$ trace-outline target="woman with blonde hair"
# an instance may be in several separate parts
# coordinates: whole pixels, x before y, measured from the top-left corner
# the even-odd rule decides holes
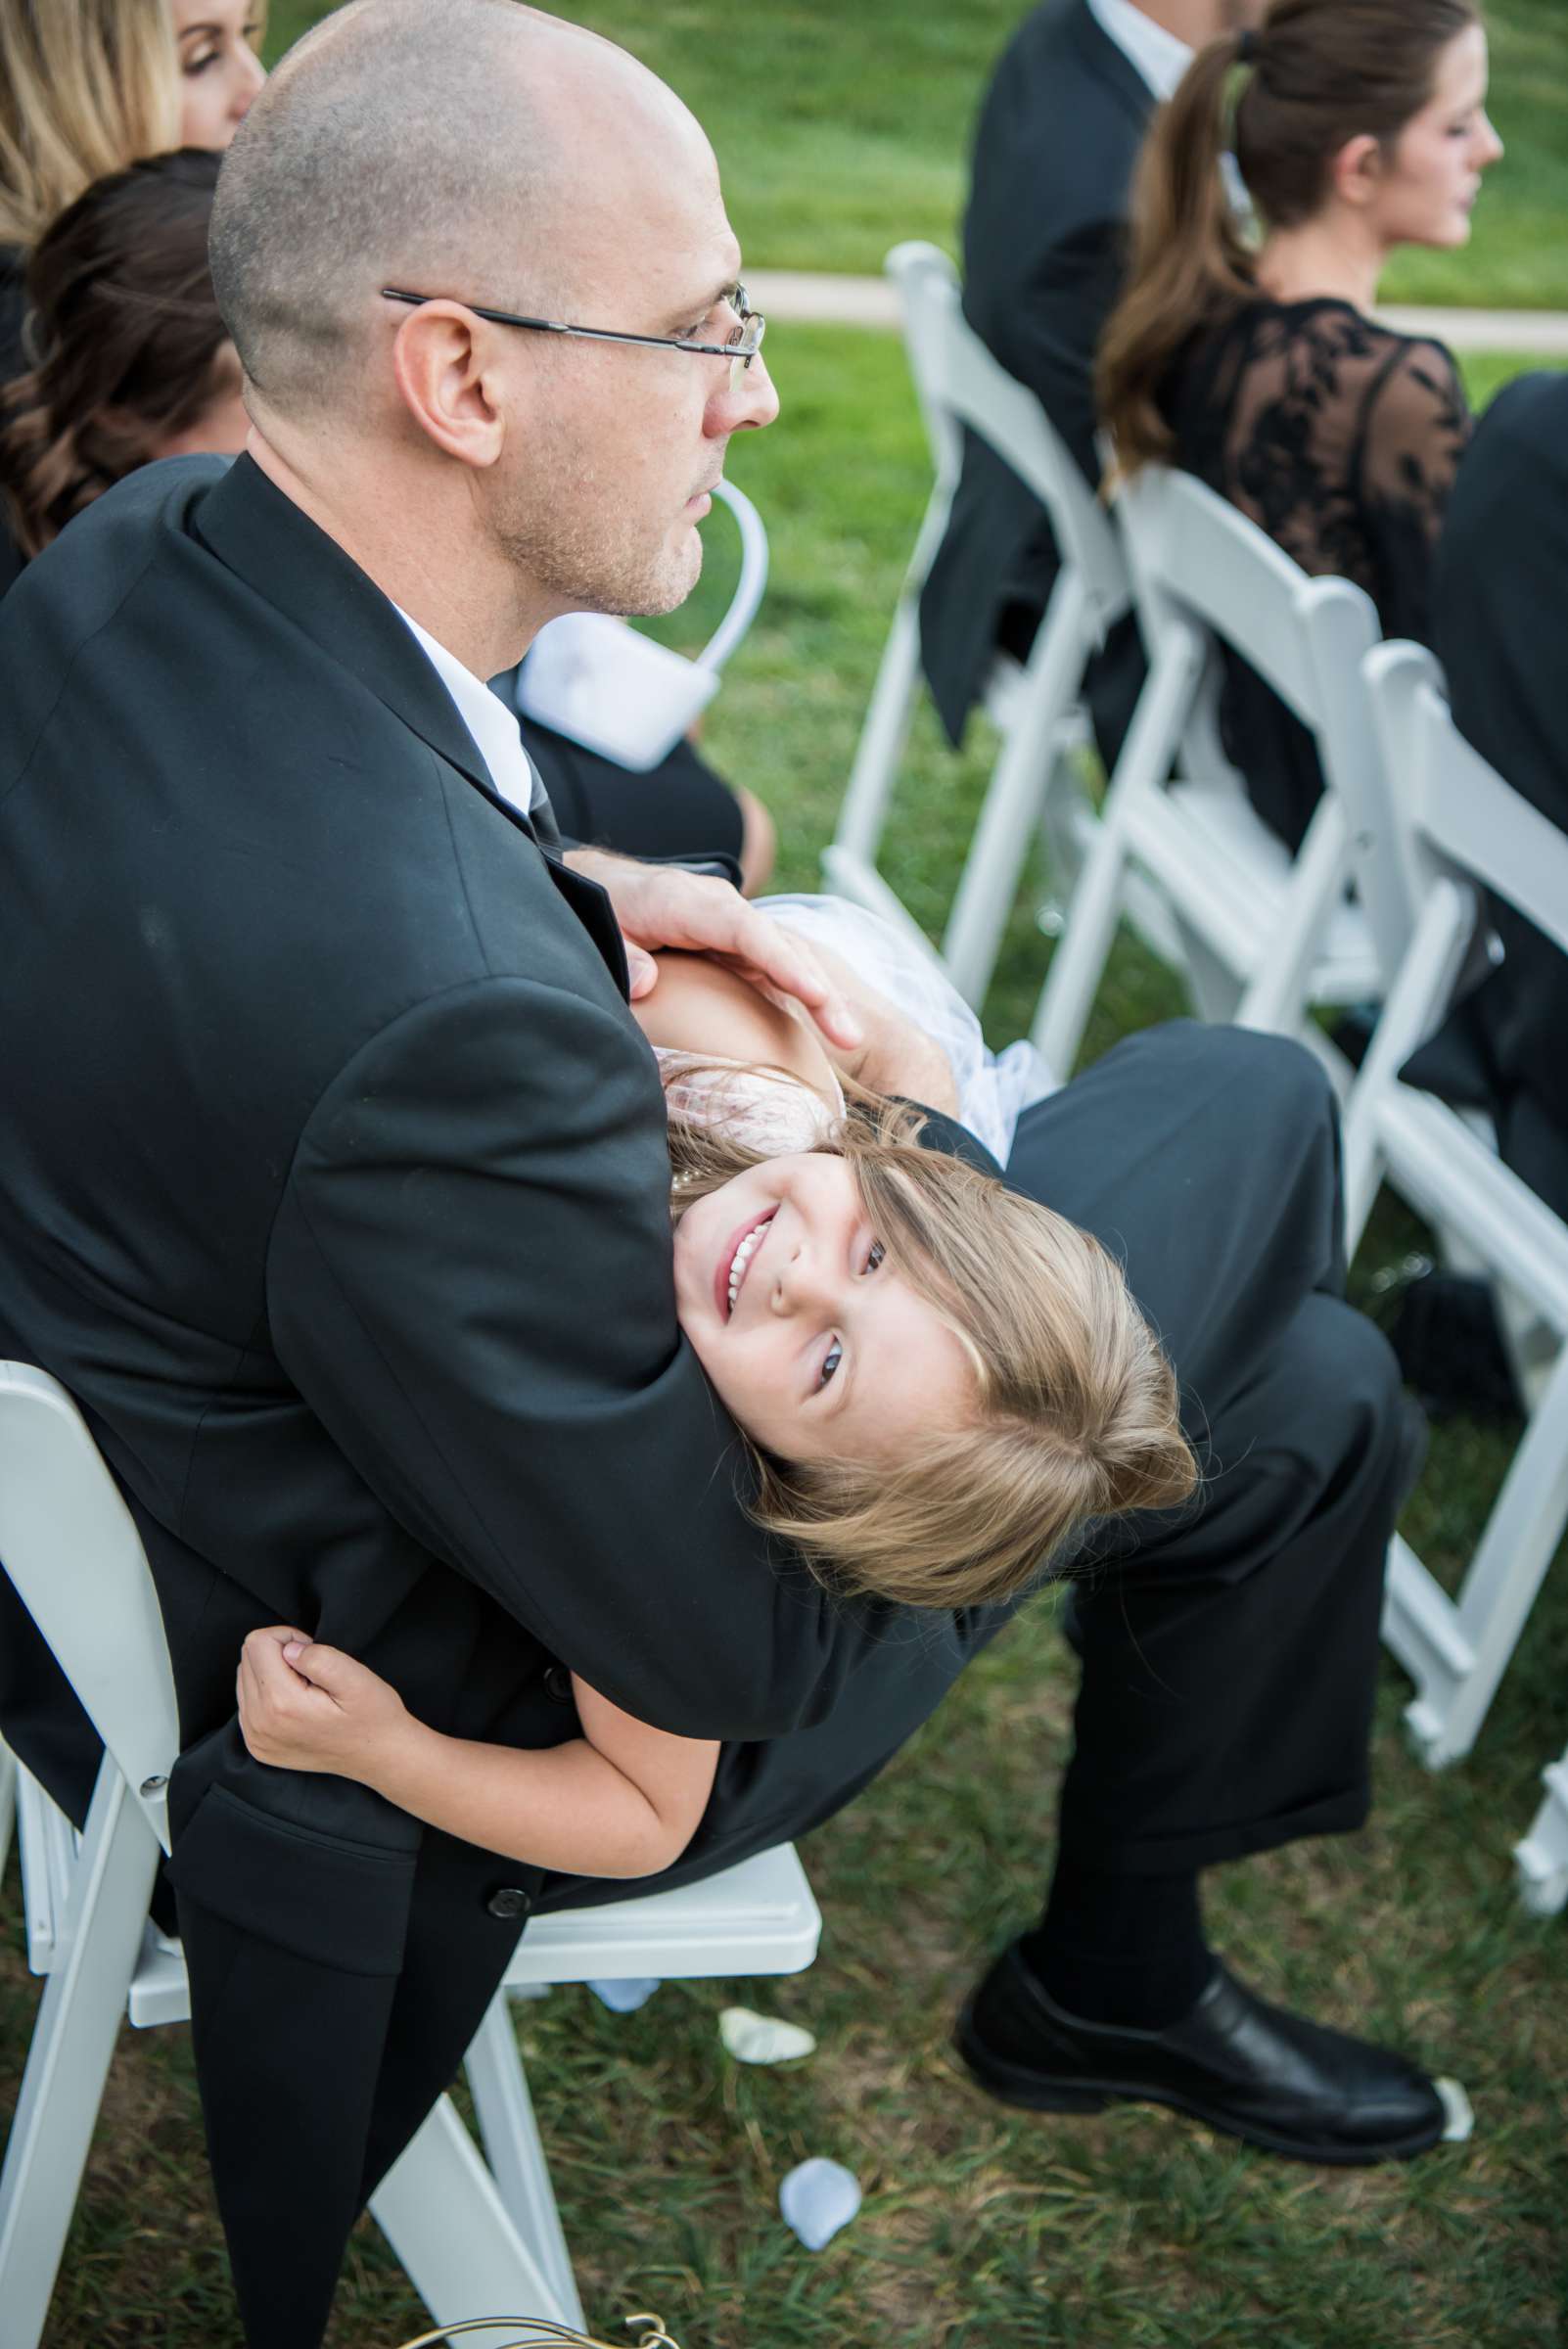
[[[1465,243],[1482,175],[1502,152],[1486,111],[1488,47],[1476,0],[1275,0],[1259,28],[1224,36],[1201,50],[1149,135],[1134,187],[1132,258],[1127,288],[1101,342],[1097,393],[1123,475],[1153,459],[1176,464],[1204,480],[1264,529],[1309,574],[1346,576],[1373,596],[1386,632],[1429,640],[1431,562],[1450,488],[1471,427],[1458,370],[1442,345],[1383,328],[1371,315],[1383,265],[1401,244],[1452,249]],[[1311,740],[1250,669],[1232,661],[1226,693],[1226,740],[1262,815],[1292,848],[1299,845],[1322,785]],[[1258,218],[1254,237],[1233,209],[1222,166],[1230,149]]]
[[[23,338],[26,256],[53,221],[94,182],[144,158],[181,147],[225,149],[265,75],[254,48],[265,24],[263,0],[0,0],[0,386],[12,380],[27,364]]]
[[[962,1160],[918,1146],[924,1113],[864,1083],[920,1094],[1007,1145],[1021,1093],[1017,1078],[964,1038],[972,1015],[905,964],[906,948],[871,917],[829,900],[785,899],[778,913],[830,960],[862,1020],[863,1043],[831,1059],[813,1029],[701,957],[667,956],[658,989],[633,1007],[661,1061],[669,1115],[676,1312],[713,1386],[748,1442],[752,1512],[837,1589],[937,1610],[1006,1602],[1075,1550],[1088,1524],[1181,1503],[1198,1482],[1171,1368],[1113,1260],[1091,1235]],[[393,1690],[359,1662],[287,1625],[248,1639],[238,1681],[242,1729],[257,1760],[356,1777],[432,1825],[535,1865],[609,1876],[647,1874],[672,1865],[699,1824],[720,1749],[639,1723],[573,1676],[581,1735],[546,1752],[488,1747],[445,1737],[410,1717]],[[914,1024],[864,979],[866,965],[929,1002],[931,1027]],[[855,954],[855,968],[834,957],[824,932]]]

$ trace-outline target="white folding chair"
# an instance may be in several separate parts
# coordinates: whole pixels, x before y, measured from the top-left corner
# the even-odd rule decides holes
[[[826,886],[925,940],[875,863],[919,685],[918,596],[945,529],[962,462],[962,428],[966,426],[998,454],[1045,508],[1061,558],[1060,570],[1027,664],[999,654],[983,698],[1003,741],[956,893],[941,954],[950,978],[971,1004],[983,1001],[1035,828],[1043,821],[1060,856],[1077,865],[1076,793],[1066,754],[1088,736],[1078,704],[1084,665],[1130,603],[1126,565],[1108,520],[1035,395],[1002,368],[963,318],[957,276],[948,258],[929,243],[909,242],[893,249],[885,264],[901,297],[907,353],[935,462],[936,481],[897,606],[833,842],[822,858]]]
[[[1377,995],[1408,938],[1409,914],[1398,862],[1388,854],[1383,781],[1364,714],[1360,660],[1380,633],[1371,599],[1343,578],[1310,578],[1262,530],[1191,475],[1150,464],[1120,487],[1114,509],[1122,528],[1150,668],[1038,1003],[1033,1038],[1052,1068],[1071,1071],[1122,915],[1139,875],[1164,893],[1182,937],[1194,993],[1202,1015],[1303,1036],[1344,1075],[1307,1014],[1311,1003],[1353,1003]],[[1240,778],[1222,760],[1201,770],[1191,756],[1192,732],[1212,678],[1217,641],[1243,655],[1315,737],[1326,788],[1295,859],[1253,810]],[[1354,872],[1359,902],[1346,901],[1346,882]]]
[[[1406,1716],[1424,1758],[1435,1768],[1463,1756],[1474,1742],[1568,1520],[1568,1227],[1496,1154],[1474,1121],[1402,1081],[1400,1068],[1441,1022],[1484,928],[1482,889],[1509,903],[1568,954],[1568,838],[1511,789],[1457,733],[1442,691],[1439,666],[1422,647],[1402,642],[1378,646],[1364,664],[1372,718],[1395,791],[1400,842],[1419,918],[1345,1110],[1347,1228],[1354,1247],[1385,1176],[1429,1220],[1454,1234],[1495,1278],[1529,1299],[1559,1346],[1454,1601],[1402,1542],[1391,1555],[1385,1636],[1418,1690]],[[1531,1905],[1552,1910],[1568,1899],[1568,1764],[1547,1773],[1547,1801],[1517,1857]]]
[[[156,1591],[132,1519],[68,1394],[38,1368],[0,1362],[0,1559],[106,1744],[85,1833],[79,1837],[23,1769],[15,1772],[29,1963],[48,1978],[0,2176],[0,2337],[5,2349],[37,2349],[120,2021],[144,2028],[189,2017],[183,1954],[148,1923],[148,1902],[161,1849],[167,1850],[165,1788],[178,1747],[174,1692]],[[696,1886],[534,1920],[466,2059],[489,2167],[444,2096],[372,2200],[373,2212],[437,2324],[495,2311],[582,2326],[582,2314],[508,2010],[507,1992],[618,1975],[701,1976],[797,1971],[812,1962],[821,1918],[794,1852],[785,1846]]]

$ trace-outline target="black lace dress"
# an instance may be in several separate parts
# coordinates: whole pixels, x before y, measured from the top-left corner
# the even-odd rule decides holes
[[[1342,575],[1366,590],[1377,606],[1384,633],[1430,641],[1431,566],[1450,492],[1473,421],[1454,362],[1442,344],[1399,336],[1336,298],[1281,304],[1261,297],[1220,327],[1195,335],[1177,357],[1160,400],[1176,438],[1177,460],[1259,525],[1311,576]],[[1230,657],[1222,716],[1226,751],[1245,775],[1256,808],[1292,849],[1298,848],[1322,785],[1312,738],[1244,662]]]

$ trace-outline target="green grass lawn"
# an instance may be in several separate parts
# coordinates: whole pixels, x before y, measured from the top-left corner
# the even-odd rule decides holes
[[[957,5],[911,7],[903,0],[865,0],[849,9],[832,0],[777,0],[743,10],[727,0],[571,0],[558,11],[630,47],[684,96],[715,138],[732,217],[751,266],[870,272],[900,238],[923,236],[955,249],[973,116],[992,63],[1026,10],[1019,0],[957,0]],[[1495,0],[1489,9],[1494,62],[1494,114],[1509,153],[1486,184],[1471,247],[1459,253],[1407,253],[1389,271],[1386,299],[1484,305],[1568,307],[1568,145],[1561,132],[1568,101],[1568,9],[1561,0]],[[274,0],[267,50],[274,57],[325,9],[320,0]]]
[[[816,1967],[792,1982],[667,1986],[639,2015],[616,2019],[576,1989],[517,2010],[557,2187],[591,2318],[608,2338],[627,2309],[661,2308],[686,2349],[1541,2349],[1557,2341],[1565,2288],[1563,2083],[1568,2076],[1568,1920],[1531,1921],[1515,1903],[1508,1850],[1535,1811],[1538,1770],[1568,1739],[1568,1579],[1545,1594],[1472,1759],[1441,1778],[1421,1772],[1402,1743],[1402,1676],[1386,1670],[1376,1748],[1378,1806],[1368,1831],[1245,1863],[1210,1880],[1214,1938],[1262,1990],[1352,2029],[1391,2037],[1468,2083],[1479,2115],[1474,2142],[1382,2171],[1335,2173],[1276,2162],[1146,2108],[1086,2120],[1014,2115],[966,2086],[947,2048],[955,2004],[989,1951],[1032,1918],[1048,1868],[1054,1794],[1066,1752],[1073,1671],[1043,1602],[995,1646],[876,1787],[804,1848],[827,1926]],[[709,721],[713,756],[770,801],[783,833],[785,881],[810,886],[835,811],[928,478],[919,426],[896,341],[845,332],[780,329],[775,347],[784,420],[734,448],[731,470],[762,505],[773,538],[773,585]],[[235,2340],[222,2245],[209,2200],[186,2034],[124,2034],[49,2332],[49,2349],[209,2349]],[[896,886],[936,926],[988,767],[982,740],[955,760],[920,723],[887,864]],[[1509,1450],[1510,1431],[1456,1423],[1440,1430],[1407,1530],[1451,1581],[1462,1563]],[[419,2308],[369,2224],[356,2236],[331,2349],[387,2349],[422,2328]],[[867,2189],[862,2215],[823,2255],[804,2252],[775,2215],[779,2177],[812,2152],[846,2161]],[[808,2023],[820,2051],[789,2072],[744,2071],[721,2051],[715,2018],[733,1999]],[[15,1864],[0,1904],[0,2111],[15,2095],[37,1997],[23,1965]],[[1117,957],[1088,1046],[1178,1006],[1170,979],[1128,942]],[[990,1009],[998,1037],[1027,1020],[1045,957],[1025,894]],[[723,588],[723,520],[715,517],[713,577],[672,632],[691,640]],[[1409,1243],[1405,1221],[1382,1219],[1360,1275]],[[1513,366],[1501,360],[1471,376],[1479,396]]]
[[[1378,1809],[1366,1833],[1248,1862],[1212,1880],[1214,1938],[1263,1990],[1353,2029],[1391,2036],[1467,2082],[1479,2115],[1474,2142],[1381,2172],[1332,2173],[1274,2162],[1148,2109],[1082,2121],[1015,2116],[968,2088],[947,2050],[953,2008],[987,1953],[1032,1917],[1044,1880],[1074,1677],[1043,1603],[999,1642],[871,1792],[805,1848],[827,1925],[818,1965],[792,1982],[669,1986],[639,2015],[616,2019],[576,1990],[518,2009],[538,2109],[590,2317],[608,2337],[625,2309],[660,2307],[687,2349],[1545,2349],[1563,2338],[1568,1924],[1529,1920],[1515,1903],[1508,1851],[1536,1807],[1538,1768],[1568,1739],[1568,1587],[1558,1572],[1469,1763],[1434,1779],[1404,1749],[1401,1676],[1386,1671],[1377,1744]],[[988,65],[1021,9],[1011,0],[925,9],[797,0],[742,13],[708,0],[606,0],[571,13],[626,41],[683,91],[715,134],[735,219],[754,264],[871,270],[900,235],[953,238],[969,121]],[[782,884],[810,887],[833,821],[929,473],[900,351],[894,339],[775,326],[768,346],[785,406],[780,426],[735,446],[731,471],[762,505],[774,550],[769,598],[708,721],[715,761],[761,792],[780,820]],[[187,2036],[124,2034],[47,2338],[51,2349],[213,2349],[236,2338],[223,2251],[208,2188]],[[1510,0],[1494,8],[1497,116],[1508,144],[1465,255],[1407,257],[1390,298],[1568,306],[1567,11],[1558,0]],[[926,714],[917,721],[887,867],[907,903],[937,929],[989,768],[984,727],[955,760]],[[1450,1581],[1461,1567],[1508,1451],[1512,1431],[1454,1423],[1439,1431],[1407,1529]],[[422,2314],[373,2228],[356,2236],[331,2349],[385,2349],[422,2328]],[[823,2255],[805,2253],[776,2217],[777,2181],[795,2160],[820,2151],[849,2163],[867,2189],[862,2215]],[[744,2071],[721,2052],[716,2014],[734,1998],[809,2023],[820,2051],[789,2072]],[[0,1899],[0,2111],[15,2096],[37,2000],[23,1963],[15,1861]],[[1086,1048],[1179,1007],[1170,978],[1129,940],[1119,950]],[[1046,954],[1032,915],[1038,875],[1014,919],[987,1017],[998,1041],[1028,1022]],[[664,634],[693,645],[722,594],[724,522],[714,520],[712,577]],[[1360,1286],[1410,1239],[1405,1219],[1385,1212],[1360,1268]],[[272,9],[273,55],[320,10],[286,0]],[[1478,400],[1526,361],[1491,358],[1467,370]]]

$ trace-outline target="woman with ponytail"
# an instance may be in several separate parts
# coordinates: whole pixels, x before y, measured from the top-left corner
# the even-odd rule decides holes
[[[1454,363],[1443,345],[1379,327],[1370,316],[1385,260],[1400,244],[1449,248],[1465,243],[1482,175],[1502,152],[1486,111],[1487,44],[1476,0],[1275,0],[1259,29],[1226,36],[1202,49],[1150,134],[1134,185],[1130,277],[1101,344],[1097,394],[1125,475],[1152,459],[1193,472],[1264,528],[1308,574],[1346,576],[1373,596],[1386,633],[1429,639],[1431,558],[1471,419]],[[1322,787],[1311,739],[1243,663],[1231,662],[1226,701],[1226,742],[1266,821],[1295,849]],[[1232,152],[1257,219],[1250,229],[1233,208],[1226,181],[1225,153]]]

